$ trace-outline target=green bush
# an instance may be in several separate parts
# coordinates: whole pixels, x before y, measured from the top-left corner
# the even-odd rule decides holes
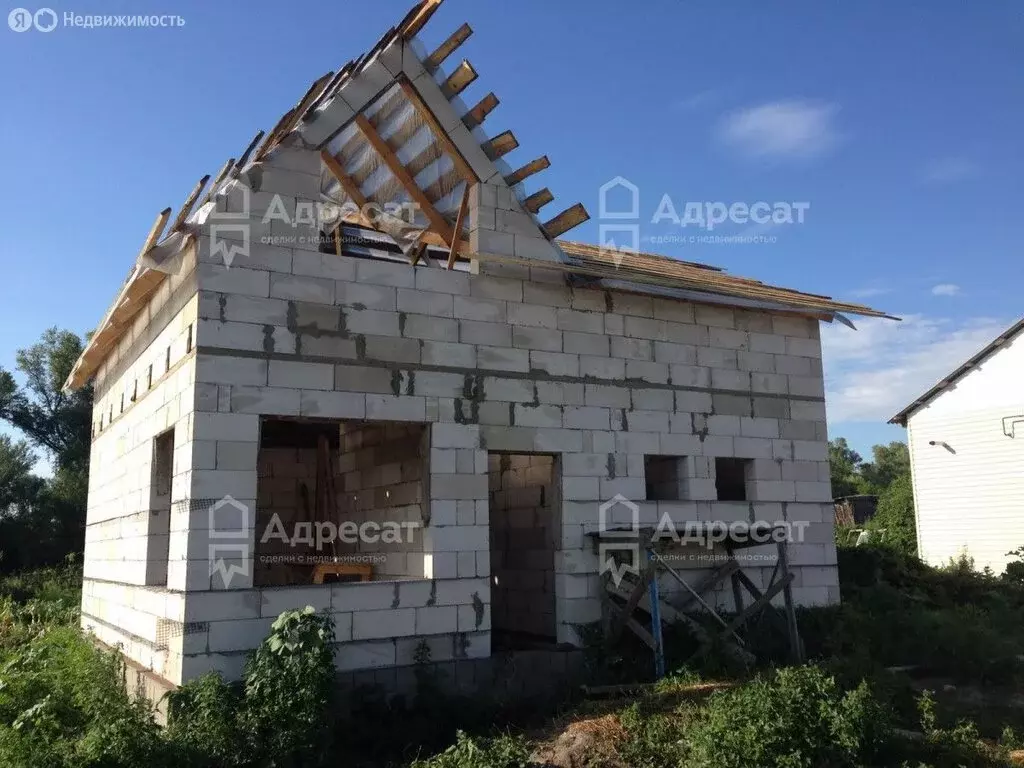
[[[807,768],[869,765],[888,738],[889,719],[865,684],[844,695],[833,678],[814,666],[780,669],[774,675],[756,680],[737,689],[713,695],[689,734],[691,753],[688,765],[712,768]]]
[[[0,764],[13,768],[102,766],[106,768],[161,765],[161,737],[148,705],[133,700],[125,694],[123,682],[123,663],[118,653],[99,651],[74,627],[56,627],[42,630],[17,651],[7,651],[0,675]]]
[[[443,752],[427,760],[415,760],[410,768],[528,768],[530,764],[530,752],[523,738],[505,735],[492,739],[474,739],[459,730],[456,743]]]
[[[869,530],[876,531],[884,530],[884,534],[880,538],[881,545],[906,555],[917,555],[917,542],[913,492],[910,474],[906,473],[895,478],[882,494],[879,499],[876,513],[866,526]]]

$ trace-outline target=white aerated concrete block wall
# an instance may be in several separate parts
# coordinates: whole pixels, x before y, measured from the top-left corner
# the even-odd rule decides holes
[[[488,452],[557,455],[560,526],[553,565],[556,637],[576,642],[575,626],[600,618],[600,563],[589,534],[598,529],[600,505],[620,495],[635,505],[640,525],[654,526],[666,514],[677,523],[760,519],[806,523],[803,539],[788,546],[797,603],[815,605],[838,601],[819,334],[816,321],[788,315],[566,285],[562,274],[546,270],[489,266],[481,275],[320,253],[316,227],[261,221],[276,192],[294,202],[316,202],[319,195],[318,153],[293,148],[273,153],[252,177],[249,254],[237,254],[228,269],[204,232],[199,236],[194,408],[182,430],[190,458],[179,483],[190,501],[177,520],[172,589],[186,589],[181,674],[185,680],[212,668],[236,675],[279,611],[311,604],[335,617],[339,668],[354,669],[407,664],[424,637],[437,661],[490,655],[492,511],[488,500]],[[261,417],[305,417],[428,424],[430,437],[423,519],[423,579],[256,589],[253,580]],[[678,500],[648,500],[645,456],[676,456],[685,481]],[[748,459],[745,502],[717,501],[715,457]],[[221,557],[233,575],[229,585],[210,578],[210,548],[227,544]],[[763,547],[745,570],[763,586],[775,561]],[[629,525],[633,511],[619,504],[609,520]],[[230,541],[214,535],[224,520],[234,525]],[[714,563],[694,557],[692,578]],[[238,507],[214,509],[228,495]],[[713,598],[727,608],[732,598],[722,593]]]
[[[183,586],[180,567],[185,562],[179,546],[182,538],[179,526],[175,527],[173,510],[190,496],[186,475],[196,458],[190,441],[195,395],[195,337],[198,305],[193,256],[185,256],[180,274],[168,275],[96,375],[84,564],[82,626],[109,645],[121,645],[127,657],[173,683],[180,679],[183,629],[183,596],[175,591]],[[152,466],[155,438],[173,428],[174,434],[171,488],[171,521],[164,501],[154,506]]]

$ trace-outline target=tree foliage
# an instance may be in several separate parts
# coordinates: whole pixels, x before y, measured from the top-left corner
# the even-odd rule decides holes
[[[21,381],[12,373],[0,367],[0,418],[25,436],[27,441],[15,441],[8,437],[0,438],[0,570],[10,570],[60,561],[66,553],[81,550],[85,522],[92,399],[92,389],[88,386],[74,392],[63,392],[63,385],[83,348],[83,340],[73,333],[52,328],[45,332],[37,343],[16,353],[16,362]],[[38,449],[53,465],[54,476],[44,479],[31,474],[37,457],[32,448]]]
[[[866,492],[866,483],[859,473],[863,460],[859,453],[852,449],[845,438],[839,437],[829,442],[830,477],[833,497],[840,497],[860,494]]]

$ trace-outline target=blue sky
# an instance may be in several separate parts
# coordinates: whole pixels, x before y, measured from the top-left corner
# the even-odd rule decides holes
[[[622,2],[447,0],[421,37],[432,48],[465,20],[475,29],[462,51],[481,75],[463,96],[470,104],[493,89],[502,101],[485,125],[492,134],[511,127],[520,141],[511,165],[548,153],[553,167],[534,179],[556,193],[551,214],[579,199],[597,216],[599,186],[620,174],[639,186],[643,238],[683,233],[668,222],[649,223],[663,195],[668,193],[681,216],[687,202],[809,202],[805,223],[767,227],[726,224],[713,234],[758,234],[771,242],[736,244],[663,244],[655,249],[774,283],[872,304],[907,320],[858,322],[859,332],[828,326],[824,331],[831,435],[845,435],[865,453],[873,442],[903,438],[902,430],[883,425],[887,417],[1019,317],[1024,270],[1019,224],[1022,200],[1024,113],[1024,6],[1008,0],[979,3],[862,3]],[[55,8],[58,14],[176,13],[186,20],[183,28],[59,28],[48,34],[0,29],[0,71],[5,109],[0,132],[7,167],[0,193],[0,258],[8,278],[0,286],[7,322],[0,326],[0,365],[11,368],[15,352],[53,324],[85,333],[97,322],[124,278],[158,210],[179,205],[198,178],[238,155],[258,128],[269,128],[317,76],[365,50],[408,9],[408,0],[315,1],[292,7],[273,2],[91,2]],[[576,239],[597,241],[596,219],[570,233]]]

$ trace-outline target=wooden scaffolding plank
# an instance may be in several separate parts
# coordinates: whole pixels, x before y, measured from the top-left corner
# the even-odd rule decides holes
[[[485,96],[461,118],[463,123],[470,130],[483,123],[486,118],[499,104],[499,99],[492,91]]]
[[[546,155],[535,159],[527,163],[523,166],[505,177],[506,183],[510,186],[514,186],[538,172],[550,167],[550,161]]]
[[[586,221],[589,219],[589,214],[581,203],[577,204],[559,214],[555,217],[544,224],[543,229],[550,238],[557,238],[565,232]]]
[[[456,50],[472,35],[472,29],[468,23],[464,23],[454,32],[422,62],[427,72],[432,73]]]

